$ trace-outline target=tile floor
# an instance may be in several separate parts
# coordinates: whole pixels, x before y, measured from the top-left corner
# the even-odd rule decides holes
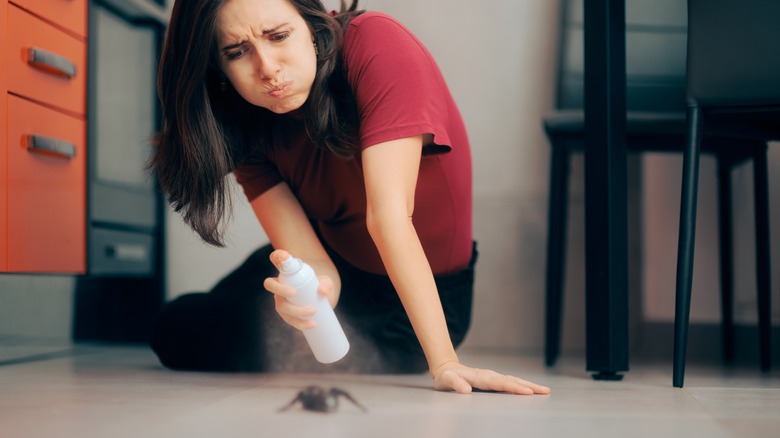
[[[585,371],[583,358],[567,357],[555,369],[544,369],[541,357],[461,351],[461,359],[475,366],[491,368],[551,386],[552,395],[527,397],[484,392],[465,395],[432,391],[428,376],[290,375],[217,374],[174,372],[161,368],[150,351],[140,347],[78,345],[72,348],[0,347],[0,438],[56,437],[318,437],[571,437],[780,437],[780,371],[762,375],[754,368],[727,369],[719,365],[697,366],[690,363],[684,390],[671,387],[671,367],[666,363],[634,363],[622,382],[595,382]],[[342,387],[369,409],[366,414],[343,399],[336,413],[324,414],[302,410],[299,406],[282,413],[276,411],[293,398],[300,389],[311,384]]]

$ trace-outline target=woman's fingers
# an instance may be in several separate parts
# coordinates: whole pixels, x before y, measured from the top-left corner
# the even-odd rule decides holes
[[[472,392],[472,387],[466,379],[462,377],[459,373],[453,372],[445,372],[442,377],[440,384],[441,387],[436,389],[450,389],[462,394],[468,394]]]
[[[550,388],[542,385],[537,384],[512,376],[506,375],[505,378],[516,383],[516,384],[521,385],[532,390],[534,394],[546,395],[550,393]]]
[[[446,369],[438,370],[434,378],[435,389],[454,390],[460,393],[469,393],[474,389],[511,393],[521,395],[529,395],[538,394],[545,395],[550,393],[549,388],[509,375],[500,374],[494,371],[467,367],[460,364],[449,364]]]
[[[517,394],[522,395],[545,394],[549,394],[549,388],[509,375],[501,374],[491,370],[476,370],[474,381],[472,384],[480,389],[497,391]]]
[[[310,329],[316,326],[316,322],[312,319],[310,319],[315,313],[315,309],[308,306],[299,306],[292,303],[288,300],[278,295],[275,296],[275,307],[277,312],[282,318],[286,322],[290,325],[299,330],[303,330]]]
[[[285,298],[290,298],[294,296],[296,292],[296,290],[293,286],[287,285],[281,282],[275,277],[270,277],[265,279],[263,285],[265,289],[277,296]]]
[[[500,375],[496,373],[497,375],[491,377],[491,381],[488,385],[494,390],[522,395],[545,394],[549,394],[549,389],[544,389],[539,385],[534,384],[510,375]]]
[[[270,260],[279,271],[280,268],[283,261],[287,259],[291,255],[287,251],[283,250],[275,250],[269,256]]]
[[[318,277],[319,282],[318,291],[319,294],[325,297],[329,297],[333,293],[334,285],[333,281],[330,276],[322,275]]]
[[[294,287],[285,284],[279,281],[278,278],[270,277],[264,280],[264,288],[274,295],[275,305],[275,309],[285,322],[297,329],[304,330],[312,328],[316,325],[315,321],[309,319],[316,313],[313,307],[296,305],[287,299],[295,296],[296,291]]]

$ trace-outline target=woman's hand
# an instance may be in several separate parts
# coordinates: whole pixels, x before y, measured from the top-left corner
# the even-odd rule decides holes
[[[299,330],[306,330],[315,327],[316,323],[312,318],[315,313],[315,308],[308,306],[302,306],[294,304],[287,299],[295,295],[296,291],[294,287],[285,284],[280,281],[278,277],[270,277],[265,279],[264,284],[265,289],[274,294],[275,306],[276,311],[286,323]],[[328,275],[322,275],[318,277],[319,281],[318,293],[327,298],[333,293],[334,285],[333,281]],[[282,261],[289,257],[289,253],[284,250],[276,250],[270,254],[270,261],[275,265],[277,269],[280,269]]]
[[[526,381],[513,376],[500,374],[491,370],[471,368],[454,361],[443,364],[431,372],[434,382],[434,389],[445,391],[453,390],[459,393],[467,394],[472,392],[474,388],[483,390],[504,392],[522,395],[540,394],[545,395],[551,393],[549,388]]]

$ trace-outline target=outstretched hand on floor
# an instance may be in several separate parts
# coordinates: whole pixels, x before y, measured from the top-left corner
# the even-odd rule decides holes
[[[549,388],[513,376],[501,374],[492,370],[472,368],[457,362],[447,362],[431,372],[434,382],[434,389],[445,391],[453,390],[459,393],[466,394],[471,393],[473,389],[503,392],[524,395],[532,395],[536,394],[545,395],[551,393]]]

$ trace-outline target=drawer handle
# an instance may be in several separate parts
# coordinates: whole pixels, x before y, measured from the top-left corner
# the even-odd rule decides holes
[[[28,57],[27,62],[32,66],[41,70],[49,72],[54,74],[71,78],[76,75],[76,67],[74,63],[67,59],[59,55],[39,48],[32,47],[28,49]]]
[[[148,258],[148,252],[145,246],[128,244],[115,244],[105,246],[105,255],[109,258],[121,261],[136,262],[145,262]]]
[[[39,154],[48,155],[52,155],[68,159],[74,158],[76,155],[76,148],[74,144],[58,139],[40,135],[28,134],[27,137],[27,147],[28,151]]]

